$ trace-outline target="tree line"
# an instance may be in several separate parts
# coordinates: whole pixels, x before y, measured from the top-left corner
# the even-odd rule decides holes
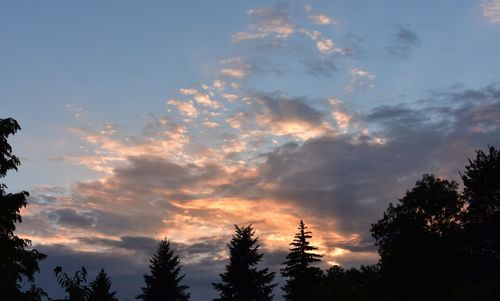
[[[367,300],[500,300],[500,151],[491,145],[486,151],[477,150],[474,159],[469,159],[461,176],[461,183],[426,174],[395,203],[390,203],[382,218],[372,225],[370,230],[381,259],[376,264],[347,269],[335,265],[324,271],[318,266],[322,257],[315,246],[311,245],[312,234],[301,219],[280,271],[285,283],[281,288],[286,301]],[[31,241],[15,236],[16,223],[23,221],[19,210],[27,205],[28,192],[6,193],[6,185],[0,183],[0,296],[6,300],[35,301],[51,298],[34,283],[34,274],[39,271],[39,262],[47,257],[31,247]],[[273,299],[276,286],[275,273],[262,266],[263,255],[253,226],[235,226],[233,236],[228,244],[229,258],[219,282],[211,283],[218,294],[217,301],[264,301]],[[144,285],[136,299],[148,301],[165,300],[190,300],[189,287],[185,284],[181,260],[168,240],[163,239],[150,260],[149,273],[144,274]],[[63,300],[82,301],[117,301],[116,292],[111,289],[111,279],[102,269],[94,280],[87,284],[87,270],[83,267],[70,276],[59,266],[54,271],[55,278],[67,295]],[[21,128],[13,118],[0,119],[0,179],[10,170],[16,170],[20,163],[7,141],[8,136],[17,132]],[[24,281],[33,284],[27,290],[20,285]]]

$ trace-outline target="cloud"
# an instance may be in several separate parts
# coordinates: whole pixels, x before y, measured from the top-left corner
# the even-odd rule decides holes
[[[402,59],[408,59],[416,46],[421,42],[420,38],[418,37],[416,33],[405,27],[401,25],[396,25],[396,31],[393,38],[393,45],[387,47],[387,51],[391,56]]]
[[[247,12],[251,18],[250,31],[239,32],[233,35],[232,42],[239,42],[258,39],[269,39],[273,40],[278,39],[284,39],[295,33],[295,25],[290,20],[287,6],[278,6],[274,8],[264,8],[252,9]]]
[[[167,101],[167,104],[174,106],[182,113],[190,117],[197,117],[198,115],[198,111],[191,101],[186,101],[188,102],[180,101],[175,99],[171,99]]]
[[[306,66],[306,72],[315,76],[331,77],[338,69],[336,65],[334,63],[331,58],[321,58],[317,59],[309,59],[304,61],[304,65]]]
[[[347,50],[340,48],[336,47],[336,46],[332,39],[326,38],[324,38],[321,32],[314,30],[308,30],[300,27],[299,32],[301,33],[308,37],[312,40],[316,42],[316,46],[319,51],[324,54],[336,53],[341,54],[345,54]]]
[[[235,57],[229,59],[221,60],[220,63],[223,67],[219,71],[219,75],[225,77],[237,79],[244,79],[250,71],[253,66],[246,62],[244,58],[240,57]]]
[[[357,88],[368,88],[372,89],[376,86],[371,82],[375,79],[375,75],[374,75],[368,71],[362,68],[353,68],[350,72],[351,76],[351,80],[347,86],[346,85],[345,90],[351,92],[355,90]]]
[[[326,15],[320,14],[316,15],[311,15],[310,17],[314,24],[321,25],[325,25],[336,24],[334,23],[336,22]]]
[[[124,138],[120,136],[110,136],[105,133],[97,132],[84,128],[72,128],[71,132],[83,138],[84,141],[88,143],[86,155],[65,157],[65,159],[88,167],[100,173],[112,173],[113,167],[117,164],[124,161],[130,156],[140,156],[144,154],[156,154],[162,156],[169,156],[173,158],[181,156],[183,150],[190,140],[187,134],[187,128],[172,122],[166,119],[161,118],[144,126],[144,133],[139,136],[128,136]]]
[[[303,99],[290,99],[285,97],[265,95],[255,95],[253,98],[251,109],[247,111],[237,113],[228,118],[228,122],[232,127],[245,130],[261,131],[269,135],[285,136],[287,135],[302,139],[306,139],[320,135],[326,132],[329,128],[328,124],[323,120],[324,114],[305,103]]]
[[[495,23],[500,22],[500,1],[498,0],[485,0],[482,5],[483,15],[490,20],[491,23]]]

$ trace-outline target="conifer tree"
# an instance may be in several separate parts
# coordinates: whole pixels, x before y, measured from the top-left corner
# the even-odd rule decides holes
[[[281,287],[285,293],[284,298],[290,301],[307,300],[309,295],[320,283],[322,273],[320,269],[311,265],[320,261],[321,255],[314,253],[318,248],[310,245],[309,240],[312,236],[312,232],[307,230],[307,228],[301,219],[298,227],[299,232],[295,234],[294,240],[290,245],[289,253],[286,258],[287,260],[282,264],[285,266],[281,271],[282,276],[287,279],[284,287]]]
[[[212,284],[217,291],[219,291],[220,297],[213,300],[224,301],[265,301],[274,299],[272,292],[276,284],[272,284],[275,274],[274,272],[269,272],[269,268],[257,269],[257,264],[262,261],[263,254],[259,252],[258,238],[254,238],[255,233],[251,225],[241,228],[235,225],[235,234],[228,245],[230,254],[229,263],[226,267],[226,271],[220,274],[221,282]]]
[[[142,288],[142,293],[135,298],[147,301],[182,301],[189,300],[190,294],[185,291],[189,288],[187,285],[182,285],[181,282],[186,275],[180,275],[182,266],[178,257],[170,247],[170,243],[167,239],[163,239],[160,243],[154,255],[150,261],[150,274],[145,274],[144,278],[146,286]]]
[[[101,269],[94,281],[89,284],[89,294],[88,301],[117,301],[119,300],[115,297],[116,291],[111,292],[111,281],[109,277],[105,272],[104,269]]]
[[[35,272],[39,271],[38,262],[47,256],[34,249],[29,249],[31,244],[30,240],[20,238],[14,234],[16,227],[16,223],[22,222],[20,211],[22,207],[26,207],[27,203],[26,199],[29,194],[25,190],[17,193],[6,193],[6,184],[0,183],[0,298],[7,300],[18,300],[22,295],[20,283],[23,278],[33,283]],[[16,120],[10,118],[5,119],[0,119],[0,178],[3,178],[9,170],[16,170],[20,163],[19,159],[12,153],[12,149],[7,140],[8,136],[17,132],[20,128]]]

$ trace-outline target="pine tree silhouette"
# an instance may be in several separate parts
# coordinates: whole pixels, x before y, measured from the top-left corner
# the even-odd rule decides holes
[[[119,300],[115,297],[116,291],[110,293],[111,285],[111,281],[107,274],[104,271],[104,269],[101,269],[96,278],[96,279],[89,284],[89,294],[88,301],[117,301]]]
[[[31,244],[30,240],[20,238],[14,234],[16,227],[15,223],[22,223],[22,218],[20,214],[21,207],[26,207],[27,203],[26,199],[29,194],[25,191],[17,193],[6,193],[6,184],[0,183],[0,295],[2,299],[9,300],[18,300],[22,295],[20,283],[24,278],[31,282],[34,282],[34,274],[39,271],[38,262],[46,258],[46,255],[41,253],[34,249],[29,249]],[[7,140],[8,136],[17,132],[20,128],[16,120],[10,118],[5,119],[0,119],[0,178],[3,178],[9,170],[16,170],[20,163],[19,159],[12,153],[12,149]]]
[[[213,300],[224,301],[264,301],[273,299],[272,291],[276,284],[272,284],[275,274],[274,272],[269,272],[268,268],[258,270],[256,266],[262,260],[263,254],[259,252],[258,238],[254,238],[255,233],[251,225],[241,228],[235,225],[235,234],[228,245],[230,253],[229,263],[226,267],[226,271],[220,274],[222,283],[211,283],[218,292],[219,291],[220,297]]]
[[[294,240],[290,245],[289,253],[286,258],[287,260],[282,264],[285,266],[281,271],[281,275],[287,279],[284,287],[281,287],[285,293],[284,298],[290,301],[307,300],[310,293],[320,284],[322,272],[319,268],[311,266],[313,264],[321,261],[321,255],[314,253],[318,248],[310,245],[309,240],[312,236],[312,232],[307,230],[307,228],[301,219],[298,227],[299,232],[295,234]]]
[[[150,261],[150,275],[146,274],[144,276],[146,287],[142,287],[142,294],[138,295],[135,299],[141,299],[145,301],[182,301],[189,300],[190,294],[185,291],[190,287],[180,284],[185,275],[180,275],[182,266],[178,257],[170,247],[170,243],[167,239],[163,239],[160,243],[155,253]]]

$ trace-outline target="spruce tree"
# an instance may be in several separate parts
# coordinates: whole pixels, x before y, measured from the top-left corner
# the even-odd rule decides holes
[[[181,282],[186,275],[180,275],[182,266],[178,257],[170,247],[170,243],[167,239],[163,239],[160,243],[154,255],[150,261],[150,266],[149,266],[151,274],[145,274],[144,278],[146,286],[142,288],[142,293],[135,298],[147,301],[182,301],[189,300],[190,294],[185,291],[190,287],[181,284]]]
[[[119,300],[115,297],[116,291],[111,292],[111,281],[107,274],[105,273],[104,269],[101,269],[94,281],[89,284],[89,294],[88,301],[117,301]]]
[[[285,266],[281,271],[281,275],[287,279],[284,287],[282,287],[285,299],[290,301],[303,300],[307,300],[309,295],[320,283],[322,273],[320,269],[311,265],[320,261],[321,255],[314,253],[318,248],[310,245],[309,240],[312,236],[312,232],[307,230],[307,228],[301,219],[298,229],[299,229],[299,232],[295,234],[294,240],[290,245],[289,253],[286,258],[287,260],[282,264]]]
[[[254,238],[255,233],[251,225],[241,228],[235,225],[235,234],[228,245],[230,254],[229,263],[226,267],[226,271],[220,274],[221,282],[212,284],[217,291],[219,291],[220,297],[213,300],[226,301],[265,301],[274,299],[272,292],[276,284],[272,284],[275,274],[274,272],[269,272],[269,268],[257,269],[257,264],[262,261],[263,254],[259,252],[258,238]]]
[[[22,222],[20,211],[22,207],[26,207],[27,203],[26,199],[29,194],[25,190],[17,193],[6,193],[6,184],[0,183],[0,295],[2,299],[9,300],[16,300],[20,299],[22,295],[20,283],[23,279],[33,282],[35,272],[39,271],[38,261],[46,258],[46,255],[38,252],[37,250],[29,248],[31,244],[30,240],[20,238],[14,234],[16,227],[16,223]],[[0,178],[3,178],[9,170],[16,170],[20,163],[19,159],[12,153],[12,149],[7,140],[8,136],[17,132],[20,128],[16,120],[10,118],[5,119],[0,119]]]

